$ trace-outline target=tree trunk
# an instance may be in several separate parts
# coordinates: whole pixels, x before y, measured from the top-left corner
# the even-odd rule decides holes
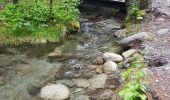
[[[50,0],[50,17],[52,15],[53,5],[53,0]]]
[[[13,4],[17,4],[18,2],[18,0],[13,0]]]

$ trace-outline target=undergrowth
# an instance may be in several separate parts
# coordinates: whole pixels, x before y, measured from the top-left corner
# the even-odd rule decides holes
[[[127,11],[128,11],[127,14],[126,21],[125,19],[125,24],[127,31],[126,33],[128,34],[132,34],[134,31],[137,32],[140,30],[140,23],[144,18],[146,14],[145,9],[147,5],[147,0],[130,0],[129,3]]]
[[[77,6],[78,6],[79,2],[79,0],[26,0],[28,1],[19,0],[18,4],[8,3],[4,9],[0,14],[0,33],[2,36],[0,42],[5,43],[16,43],[31,42],[35,42],[40,39],[48,41],[55,41],[59,40],[62,35],[64,35],[71,30],[78,30],[79,28],[79,24],[77,20],[79,13]],[[52,1],[54,2],[49,2]]]
[[[146,73],[142,72],[142,68],[147,67],[147,63],[145,61],[144,57],[142,55],[138,54],[136,54],[135,56],[134,54],[133,60],[131,64],[131,67],[128,69],[122,74],[125,79],[126,79],[125,84],[123,88],[119,93],[120,96],[123,97],[124,100],[147,100],[146,92],[147,90],[145,82],[145,74]]]

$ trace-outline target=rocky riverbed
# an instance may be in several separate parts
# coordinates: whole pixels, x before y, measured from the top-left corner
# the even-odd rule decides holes
[[[157,4],[157,0],[150,3],[148,11],[148,14],[142,24],[141,31],[127,37],[126,36],[126,29],[122,29],[123,23],[122,16],[117,16],[113,17],[111,10],[105,8],[81,9],[81,14],[80,18],[81,28],[80,32],[74,34],[70,34],[65,41],[57,43],[51,43],[36,45],[26,45],[10,47],[0,47],[0,92],[0,100],[121,100],[118,93],[123,84],[124,80],[121,73],[130,67],[131,63],[131,57],[142,50],[144,49],[145,57],[151,67],[146,69],[150,76],[149,81],[149,100],[169,100],[169,93],[170,89],[168,88],[169,82],[169,49],[169,16],[167,10],[169,6],[162,4],[159,8]],[[164,4],[169,1],[164,0]],[[158,9],[154,9],[156,6]]]
[[[1,47],[0,52],[0,100],[48,100],[46,99],[55,100],[66,100],[64,99],[73,100],[118,100],[119,98],[117,94],[116,90],[121,84],[122,79],[120,73],[123,71],[116,65],[120,62],[124,61],[124,57],[128,57],[132,54],[126,53],[122,54],[124,51],[123,47],[117,43],[117,39],[114,33],[122,27],[122,19],[118,18],[112,16],[109,9],[97,8],[93,8],[93,10],[88,8],[87,10],[82,9],[82,13],[80,17],[81,28],[80,32],[73,34],[69,35],[65,41],[57,43],[52,43],[33,45],[26,45],[6,47]]]
[[[64,99],[73,100],[119,100],[118,91],[121,84],[123,80],[121,74],[124,69],[118,67],[120,67],[117,63],[123,62],[129,57],[131,57],[137,50],[133,49],[125,52],[124,48],[118,43],[118,38],[116,38],[117,31],[121,29],[122,25],[122,20],[118,18],[112,17],[113,15],[109,12],[113,10],[103,9],[94,8],[85,10],[80,17],[81,27],[81,31],[76,34],[72,34],[64,41],[60,43],[54,43],[35,45],[25,45],[10,47],[1,47],[0,52],[0,92],[0,100],[66,100]],[[127,66],[125,62],[125,66]]]

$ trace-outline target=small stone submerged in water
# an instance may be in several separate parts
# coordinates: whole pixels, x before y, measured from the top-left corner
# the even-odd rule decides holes
[[[48,57],[62,57],[63,55],[61,51],[56,48],[54,48],[56,49],[52,52],[48,54]]]
[[[62,84],[51,84],[47,85],[41,89],[41,90],[40,94],[39,94],[42,99],[49,100],[64,100],[68,98],[69,98],[70,92],[68,87]]]

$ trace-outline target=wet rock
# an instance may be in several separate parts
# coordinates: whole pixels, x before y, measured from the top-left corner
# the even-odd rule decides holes
[[[88,65],[87,68],[92,69],[96,69],[98,67],[95,65]]]
[[[80,51],[84,50],[84,47],[80,45],[77,45],[76,48],[76,50]]]
[[[85,95],[81,95],[76,98],[73,100],[90,100],[89,96]]]
[[[99,65],[98,67],[97,65],[96,72],[98,74],[99,74],[103,73],[103,69],[104,65]]]
[[[30,72],[32,68],[32,66],[28,64],[20,64],[16,66],[15,69],[16,73],[19,75],[24,75]]]
[[[118,38],[124,38],[126,35],[126,29],[121,29],[123,30],[119,30],[114,33],[114,36]]]
[[[71,93],[69,100],[90,100],[87,98],[89,98],[86,94],[85,96],[86,91],[84,89],[80,88],[72,88],[70,89]]]
[[[82,88],[86,88],[90,86],[90,82],[86,79],[78,78],[77,79],[73,79],[73,80],[77,87]]]
[[[125,38],[120,41],[120,44],[122,44],[126,45],[131,43],[132,42],[137,40],[142,41],[149,36],[148,33],[144,32],[139,32],[141,33],[137,33],[128,37]]]
[[[104,62],[102,57],[99,56],[97,57],[93,60],[93,64],[98,65],[105,63]]]
[[[0,68],[0,74],[4,73],[5,71],[5,69],[4,68]]]
[[[94,75],[90,80],[89,78],[89,80],[91,84],[90,88],[104,88],[106,84],[106,80],[108,79],[108,75],[103,73],[103,74]]]
[[[129,50],[122,53],[123,57],[126,59],[134,55],[137,51],[138,50],[132,49]]]
[[[73,93],[74,93],[77,94],[75,93],[80,94],[84,94],[85,93],[84,89],[80,88],[75,88],[77,89],[74,89]]]
[[[112,100],[113,96],[113,91],[108,89],[99,89],[101,90],[96,90],[92,91],[89,93],[90,97],[91,100]]]
[[[75,86],[75,85],[74,81],[65,79],[61,80],[58,80],[54,82],[57,84],[63,84],[69,87],[71,87]]]
[[[119,62],[123,61],[123,57],[120,55],[113,53],[105,52],[107,53],[104,53],[103,57],[105,61],[108,61]]]
[[[107,79],[106,83],[106,87],[110,89],[114,89],[119,87],[121,84],[122,83],[120,83],[118,78],[110,78],[108,79]]]
[[[50,84],[48,85],[47,85],[41,89],[40,96],[42,99],[49,100],[64,100],[68,98],[69,98],[70,92],[67,86],[66,86],[62,84]]]
[[[110,31],[114,29],[120,29],[121,28],[121,24],[119,23],[114,19],[106,19],[108,20],[103,20],[99,22],[97,22],[95,27],[97,27],[97,31],[100,33],[102,33],[106,31],[104,30]]]
[[[4,85],[5,83],[5,81],[3,77],[0,77],[0,86]]]
[[[107,74],[112,73],[118,69],[118,65],[114,62],[110,61],[108,61],[104,64],[104,68],[103,68],[105,73]]]
[[[109,51],[109,47],[105,46],[104,46],[100,48],[100,51],[104,52]]]
[[[54,51],[48,54],[49,57],[62,57],[62,55],[63,55],[61,51],[56,48]]]

